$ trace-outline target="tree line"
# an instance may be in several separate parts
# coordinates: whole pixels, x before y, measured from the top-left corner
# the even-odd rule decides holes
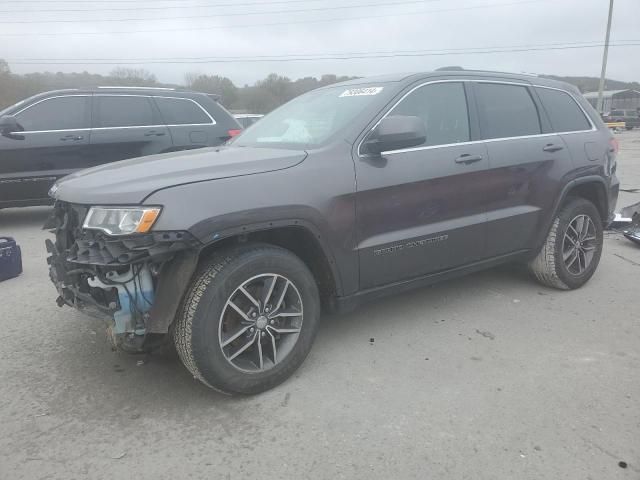
[[[236,86],[228,77],[191,72],[184,75],[184,85],[169,84],[158,82],[155,74],[143,69],[116,67],[107,75],[93,74],[85,71],[80,73],[44,72],[21,74],[12,73],[7,62],[0,58],[0,110],[32,95],[49,90],[84,87],[107,86],[140,86],[186,88],[198,91],[221,95],[221,104],[232,110],[254,113],[266,113],[296,96],[319,87],[358,77],[339,76],[327,73],[319,78],[309,76],[295,80],[273,73],[252,85]],[[598,77],[565,77],[549,75],[544,77],[565,81],[575,85],[584,93],[597,90]],[[624,82],[607,79],[605,89],[640,89],[639,82]]]
[[[139,86],[185,88],[202,92],[220,95],[222,104],[229,109],[254,113],[267,113],[280,105],[301,94],[319,87],[351,79],[356,77],[341,76],[326,74],[319,77],[306,77],[295,80],[273,73],[253,85],[237,86],[227,77],[197,73],[185,73],[183,85],[160,83],[154,74],[146,70],[120,67],[114,69],[107,75],[93,74],[85,71],[80,73],[44,72],[21,74],[12,73],[6,61],[0,59],[0,110],[32,95],[46,91],[59,89],[102,86]]]

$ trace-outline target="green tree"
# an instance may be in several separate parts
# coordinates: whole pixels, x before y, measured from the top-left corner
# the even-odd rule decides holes
[[[222,104],[227,107],[233,106],[236,102],[238,98],[238,89],[229,78],[216,75],[209,75],[188,73],[185,76],[187,87],[196,91],[220,95]]]
[[[110,72],[110,77],[118,83],[128,86],[155,86],[157,82],[156,76],[152,73],[144,69],[138,69],[122,67],[116,67]]]

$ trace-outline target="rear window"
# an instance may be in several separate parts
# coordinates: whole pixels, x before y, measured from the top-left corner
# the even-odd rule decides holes
[[[612,111],[611,111],[610,115],[620,116],[624,116],[624,111],[620,110],[614,110]]]
[[[523,86],[503,84],[477,83],[476,90],[481,117],[481,127],[485,139],[514,137],[541,134],[541,127],[536,106],[527,88]]]
[[[588,130],[592,128],[585,115],[576,102],[570,95],[563,91],[544,88],[537,88],[538,94],[550,119],[554,131],[559,132],[566,132]]]
[[[160,97],[155,97],[156,103],[164,120],[167,125],[209,124],[215,123],[211,118],[196,102],[189,99]]]
[[[149,126],[154,125],[154,118],[152,106],[148,97],[136,96],[112,95],[114,96],[95,96],[94,101],[96,104],[96,113],[95,126],[99,128],[113,127]]]

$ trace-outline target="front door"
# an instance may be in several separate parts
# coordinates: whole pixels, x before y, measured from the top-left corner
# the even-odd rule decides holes
[[[469,108],[464,83],[447,81],[422,85],[409,93],[387,114],[418,116],[425,122],[427,138],[425,143],[417,147],[383,153],[379,156],[360,156],[356,159],[357,199],[357,227],[361,288],[365,289],[418,277],[473,262],[484,257],[486,237],[486,210],[485,199],[490,188],[486,178],[488,164],[486,148],[483,143],[473,141],[477,135],[474,108]]]
[[[169,151],[172,149],[173,144],[169,130],[163,123],[150,97],[135,95],[111,95],[95,94],[94,99],[93,126],[91,142],[91,162],[96,165]]]
[[[47,201],[49,188],[57,179],[85,166],[85,162],[90,135],[90,95],[68,95],[48,98],[28,106],[16,113],[15,117],[23,131],[0,135],[0,205],[13,204],[17,205]]]

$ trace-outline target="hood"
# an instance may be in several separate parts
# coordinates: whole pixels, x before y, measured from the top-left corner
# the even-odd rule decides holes
[[[268,148],[257,148],[228,146],[207,148],[154,155],[111,163],[77,172],[65,177],[57,182],[56,199],[72,203],[99,205],[138,204],[155,191],[183,184],[261,173],[289,168],[303,161],[307,155],[305,151]]]

